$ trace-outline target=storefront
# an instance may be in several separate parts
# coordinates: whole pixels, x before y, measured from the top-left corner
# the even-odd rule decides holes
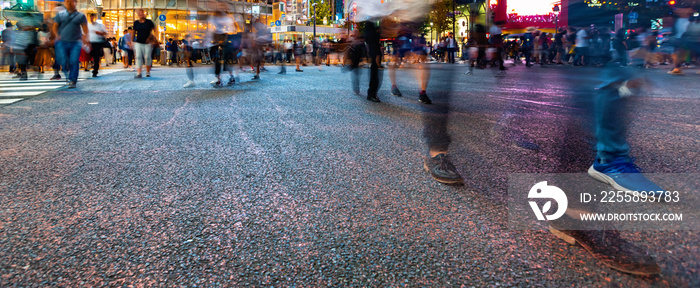
[[[313,26],[287,25],[289,26],[279,26],[271,27],[270,30],[273,35],[273,42],[280,43],[286,40],[296,40],[301,38],[304,43],[312,40],[314,35]],[[326,26],[316,26],[316,38],[321,39],[329,38],[332,40],[342,36],[341,35],[347,32],[345,28],[337,28]]]
[[[207,20],[210,14],[221,9],[221,3],[225,4],[228,14],[240,14],[249,24],[252,17],[260,17],[266,24],[272,17],[272,5],[262,3],[241,1],[177,0],[77,0],[77,9],[85,14],[94,13],[101,14],[101,18],[108,31],[110,37],[118,37],[123,35],[123,30],[132,25],[136,18],[136,9],[144,9],[147,13],[147,18],[152,20],[157,25],[160,32],[160,40],[171,38],[182,39],[185,35],[190,34],[199,39],[203,38],[208,28]],[[51,12],[57,5],[62,5],[62,1],[55,1],[37,0],[34,7],[47,18],[51,17]]]

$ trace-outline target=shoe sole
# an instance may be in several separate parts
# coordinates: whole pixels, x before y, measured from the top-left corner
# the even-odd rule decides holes
[[[427,165],[424,160],[423,166],[425,171],[434,179],[440,183],[448,185],[452,185],[457,186],[462,185],[464,184],[463,179],[461,179],[447,180],[435,177],[432,173],[431,174],[429,168]]]
[[[611,186],[619,191],[624,191],[626,194],[634,196],[634,194],[639,192],[634,191],[631,189],[626,188],[620,185],[610,177],[594,169],[593,165],[591,165],[588,170],[588,174],[593,178],[603,183],[605,183],[611,185]]]
[[[616,267],[606,262],[599,258],[593,253],[591,248],[578,242],[576,239],[570,236],[565,233],[550,226],[549,229],[550,232],[557,237],[574,246],[578,244],[580,246],[595,258],[604,265],[612,269],[626,273],[634,275],[643,276],[656,275],[660,273],[660,271],[648,272],[636,271],[627,269],[620,267]]]

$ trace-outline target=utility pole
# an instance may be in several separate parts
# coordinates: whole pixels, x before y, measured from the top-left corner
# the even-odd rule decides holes
[[[316,7],[317,3],[313,3],[312,5],[313,9],[313,37],[312,41],[313,41],[315,47],[316,31]]]
[[[452,10],[453,8],[452,15],[453,29],[452,31],[455,38],[456,36],[456,0],[452,0]]]
[[[316,7],[318,3],[314,3],[312,4],[314,16],[313,17],[313,37],[312,41],[313,51],[313,55],[316,55],[317,46],[316,43],[316,19],[317,21]],[[322,4],[325,2],[322,0],[321,3]]]

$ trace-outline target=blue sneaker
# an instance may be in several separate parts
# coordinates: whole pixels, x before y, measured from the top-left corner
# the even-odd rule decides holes
[[[608,184],[620,191],[624,191],[630,194],[636,194],[641,191],[652,192],[658,196],[662,195],[664,190],[656,184],[648,179],[641,173],[641,169],[633,163],[635,159],[628,157],[619,157],[608,163],[602,163],[597,159],[588,170],[588,174],[595,179]]]

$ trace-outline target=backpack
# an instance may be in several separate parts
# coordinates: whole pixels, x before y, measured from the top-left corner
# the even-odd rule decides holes
[[[118,45],[117,45],[120,50],[127,50],[126,44],[124,38],[124,36],[120,37],[118,41]]]

